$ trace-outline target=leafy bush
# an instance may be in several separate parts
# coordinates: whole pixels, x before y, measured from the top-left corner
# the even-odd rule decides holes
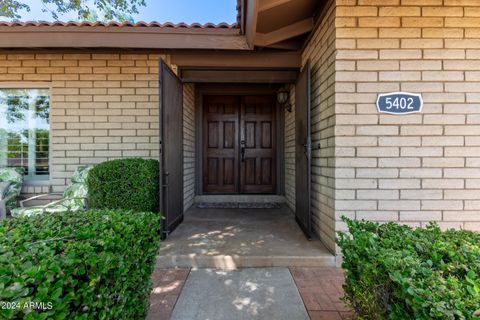
[[[346,281],[344,287],[346,300],[361,319],[480,319],[480,234],[472,232],[451,230],[443,232],[435,225],[431,225],[424,229],[420,228],[413,229],[409,227],[392,223],[380,225],[376,223],[344,219],[349,228],[350,234],[339,233],[339,242],[344,258],[342,266],[345,271]]]
[[[101,163],[95,166],[90,172],[87,179],[88,193],[88,204],[90,208],[128,209],[136,211],[144,211],[159,212],[159,162],[156,160],[149,160],[137,158],[129,158],[109,161]]]
[[[9,219],[0,221],[0,300],[2,304],[0,311],[0,319],[140,319],[145,316],[148,305],[148,299],[151,285],[150,280],[159,243],[159,215],[152,213],[139,213],[121,210],[90,210],[79,213],[51,214],[24,218]],[[37,307],[29,307],[31,303],[37,303]]]

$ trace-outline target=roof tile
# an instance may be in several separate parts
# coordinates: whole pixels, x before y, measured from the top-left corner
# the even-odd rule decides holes
[[[174,23],[170,22],[160,23],[156,21],[153,21],[149,23],[141,21],[135,23],[127,22],[118,22],[114,21],[108,22],[87,22],[89,21],[82,22],[70,21],[66,22],[58,21],[51,22],[45,21],[15,21],[11,22],[5,21],[0,21],[0,27],[49,27],[53,26],[68,27],[124,27],[143,28],[141,27],[150,28],[190,28],[213,29],[231,29],[240,27],[242,14],[242,6],[243,0],[237,0],[237,7],[236,5],[237,12],[236,23],[230,24],[224,22],[216,24],[212,23],[206,23],[202,24],[198,23],[193,23],[189,24],[181,22],[182,23]]]
[[[77,22],[73,21],[65,22],[57,21],[53,22],[39,21],[28,21],[24,22],[16,21],[12,22],[0,21],[0,27],[26,27],[30,26],[39,27],[49,27],[53,26],[74,27],[130,27],[139,28],[143,27],[154,28],[195,28],[210,29],[214,28],[219,29],[232,29],[238,27],[237,23],[232,24],[224,23],[215,24],[213,23],[204,23],[206,24],[194,23],[190,24],[184,23],[175,23],[169,22],[161,23],[154,21],[149,23],[141,21],[135,23],[127,22],[118,22],[114,21],[110,22]]]

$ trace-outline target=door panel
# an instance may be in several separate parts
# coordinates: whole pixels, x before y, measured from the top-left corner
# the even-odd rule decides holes
[[[160,207],[163,218],[162,225],[162,232],[161,237],[163,239],[179,225],[183,220],[183,111],[183,86],[181,82],[165,63],[161,59],[159,73],[160,105],[160,190]]]
[[[269,96],[243,96],[242,101],[240,120],[241,139],[240,144],[241,151],[240,178],[240,191],[243,193],[275,193],[276,189],[276,148],[275,144],[276,138],[275,133],[275,97]]]
[[[308,62],[300,73],[296,83],[295,92],[295,131],[296,135],[295,156],[295,188],[296,192],[295,199],[295,215],[298,223],[304,232],[307,238],[311,239],[311,200],[310,196],[311,188],[311,184],[310,180],[311,174],[311,131],[310,108],[310,63]]]
[[[238,177],[239,149],[238,145],[239,121],[239,102],[237,98],[233,96],[204,96],[204,142],[204,170],[203,189],[205,193],[238,193]]]
[[[204,162],[203,189],[204,193],[276,193],[276,156],[275,97],[271,96],[204,96]]]

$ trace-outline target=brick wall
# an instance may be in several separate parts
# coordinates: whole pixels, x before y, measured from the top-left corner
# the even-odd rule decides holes
[[[326,6],[321,15],[319,25],[302,55],[303,65],[309,58],[311,62],[312,74],[312,99],[311,103],[312,143],[314,147],[320,145],[321,149],[317,149],[312,152],[312,212],[314,228],[322,240],[333,251],[335,247],[335,211],[334,207],[335,191],[335,168],[334,147],[335,115],[335,4],[332,0],[327,2]]]
[[[184,156],[184,210],[186,210],[193,205],[195,194],[195,93],[193,84],[184,84],[183,89],[183,114]]]
[[[51,180],[53,192],[61,192],[70,179],[75,168],[82,164],[92,164],[115,158],[132,157],[158,158],[158,61],[161,56],[157,54],[105,53],[22,53],[0,52],[0,85],[40,82],[48,82],[51,86]],[[30,187],[23,191],[30,192],[48,192],[41,187]]]
[[[335,174],[336,178],[335,205],[338,229],[345,228],[337,218],[343,214],[354,218],[381,221],[398,221],[416,226],[423,226],[429,221],[437,221],[441,226],[480,230],[480,0],[337,0],[336,17],[336,101]],[[398,115],[378,114],[375,105],[377,94],[392,91],[407,91],[423,94],[424,108],[422,114]]]

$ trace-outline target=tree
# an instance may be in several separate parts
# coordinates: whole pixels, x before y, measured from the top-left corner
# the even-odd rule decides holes
[[[80,19],[76,19],[75,21],[87,21],[91,22],[102,21],[108,21],[112,19],[106,19],[104,14],[100,13],[97,9],[91,9],[89,15]],[[135,21],[133,17],[130,14],[115,10],[115,21],[122,22],[129,22],[134,23]]]
[[[44,11],[49,11],[53,19],[58,20],[59,14],[63,14],[71,12],[76,12],[79,20],[91,20],[96,13],[97,10],[102,13],[103,20],[117,20],[121,21],[130,20],[128,16],[130,14],[138,13],[138,8],[144,6],[145,6],[145,0],[40,0],[45,6]],[[22,18],[18,11],[25,10],[30,11],[30,6],[23,1],[11,0],[0,0],[0,16],[16,19]],[[56,9],[48,9],[45,5],[53,5]]]

